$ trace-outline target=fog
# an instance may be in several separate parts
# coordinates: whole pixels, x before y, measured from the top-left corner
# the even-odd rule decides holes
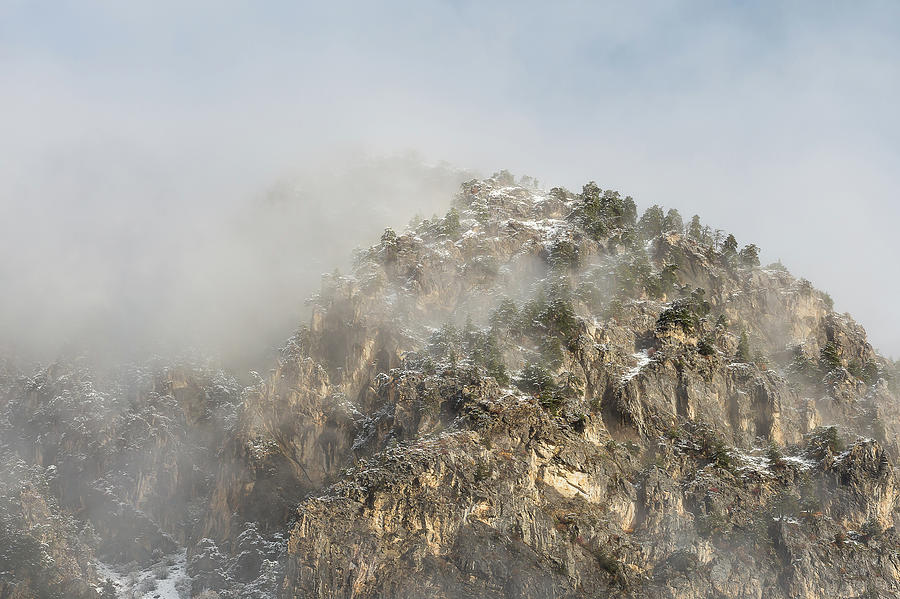
[[[851,312],[885,354],[900,355],[900,317],[897,313],[897,157],[898,9],[890,4],[731,7],[714,3],[652,3],[637,8],[575,4],[551,10],[529,3],[395,3],[364,6],[227,3],[29,3],[14,1],[0,3],[0,289],[0,337],[4,346],[45,359],[84,346],[111,353],[196,347],[248,362],[291,333],[320,274],[347,265],[352,247],[372,243],[385,226],[401,227],[414,215],[446,211],[459,179],[504,168],[574,189],[591,179],[634,196],[640,208],[663,203],[761,246],[763,262],[778,259],[834,296],[837,309]]]
[[[239,370],[266,366],[275,350],[307,316],[305,299],[318,290],[321,274],[350,269],[353,249],[376,241],[386,226],[402,228],[412,216],[442,212],[462,181],[473,173],[441,164],[427,165],[412,154],[376,158],[344,152],[312,159],[257,191],[243,195],[223,188],[208,199],[199,199],[206,190],[188,191],[190,184],[152,165],[152,157],[95,156],[62,158],[53,181],[38,177],[23,192],[35,199],[19,207],[11,220],[2,272],[12,292],[4,298],[3,322],[8,351],[21,358],[48,360],[61,354],[139,360],[151,354],[171,355],[196,354],[219,358]],[[115,167],[99,169],[100,160]]]

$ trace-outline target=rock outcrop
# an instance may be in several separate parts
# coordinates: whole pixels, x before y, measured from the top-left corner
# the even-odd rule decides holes
[[[383,598],[544,597],[770,598],[891,597],[900,595],[900,539],[897,528],[900,411],[895,364],[877,354],[851,316],[834,313],[829,297],[775,264],[760,268],[754,247],[719,242],[699,224],[684,228],[678,215],[652,208],[639,219],[633,201],[588,183],[580,194],[519,185],[503,174],[464,184],[447,216],[422,222],[400,235],[388,229],[378,244],[358,254],[353,274],[326,276],[309,320],[287,343],[273,369],[242,390],[222,372],[167,367],[105,392],[87,376],[48,371],[36,378],[6,382],[4,410],[17,440],[4,450],[35,466],[59,468],[53,495],[67,514],[95,524],[95,552],[113,561],[141,560],[185,546],[193,595],[216,592],[219,597]],[[73,580],[97,577],[86,565],[69,565]]]
[[[451,213],[399,236],[390,231],[359,260],[355,274],[326,281],[312,320],[292,341],[277,368],[245,402],[236,457],[224,465],[208,522],[253,521],[260,483],[279,506],[266,526],[291,523],[281,594],[286,597],[653,596],[659,597],[888,596],[898,590],[895,526],[896,399],[885,381],[893,365],[876,355],[858,324],[831,311],[829,298],[775,265],[763,269],[682,232],[643,233],[614,212],[629,203],[614,194],[572,196],[559,188],[547,193],[495,179],[465,184]],[[208,529],[225,542],[233,532],[211,524]],[[593,200],[600,226],[584,216]],[[293,513],[290,500],[306,494]]]

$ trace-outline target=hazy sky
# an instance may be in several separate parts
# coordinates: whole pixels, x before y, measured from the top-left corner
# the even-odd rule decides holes
[[[52,320],[42,309],[64,311],[66,295],[93,289],[98,304],[117,300],[109,288],[127,287],[158,266],[150,256],[189,244],[211,217],[262,191],[290,172],[347,148],[385,154],[416,150],[428,161],[443,160],[487,173],[504,168],[576,189],[589,179],[633,195],[640,206],[665,204],[763,247],[763,260],[781,259],[794,273],[831,292],[839,310],[850,311],[884,353],[900,356],[899,180],[900,176],[900,3],[760,2],[553,3],[417,2],[120,2],[0,0],[0,305],[9,321]],[[89,286],[77,283],[85,264],[91,264]]]

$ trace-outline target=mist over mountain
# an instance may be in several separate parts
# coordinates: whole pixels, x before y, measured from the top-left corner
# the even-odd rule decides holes
[[[385,228],[373,245],[355,251],[346,269],[326,275],[310,301],[306,324],[291,328],[265,375],[231,369],[202,354],[114,362],[71,356],[28,370],[15,355],[4,361],[2,375],[1,593],[10,597],[257,597],[746,597],[892,597],[898,590],[899,364],[877,353],[850,315],[835,313],[833,299],[777,262],[761,266],[759,249],[678,210],[654,205],[640,212],[633,199],[589,181],[578,193],[501,171],[486,179],[467,179],[436,216],[413,216],[407,228]],[[364,203],[375,189],[404,194],[416,208],[434,199],[414,195],[462,174],[446,167],[420,168],[409,187],[369,181],[371,163],[364,163],[355,182],[340,178],[347,197],[360,197],[354,215],[378,218]],[[296,228],[305,209],[302,190],[287,183],[256,204],[259,228],[240,228],[252,242]],[[411,168],[405,160],[373,164],[380,174]],[[357,233],[368,236],[371,224],[357,218]],[[310,228],[308,243],[329,243]],[[348,217],[323,208],[321,219]]]
[[[219,218],[298,170],[311,173],[319,163],[342,163],[346,147],[381,156],[412,148],[428,162],[442,161],[488,174],[505,167],[575,189],[591,178],[630,192],[642,208],[655,204],[676,206],[760,245],[767,263],[778,259],[832,294],[839,310],[853,313],[887,354],[900,356],[900,314],[886,298],[897,296],[894,258],[900,251],[893,227],[900,218],[896,142],[900,129],[896,111],[899,7],[883,1],[857,5],[798,2],[790,5],[651,2],[642,7],[599,3],[565,8],[529,3],[454,3],[321,4],[276,2],[265,10],[249,4],[63,2],[57,5],[12,0],[0,4],[0,130],[0,246],[4,283],[22,290],[6,300],[19,320],[58,330],[63,324],[23,308],[66,296],[83,303],[95,302],[126,275],[99,265],[77,290],[40,275],[48,268],[89,265],[110,256],[134,274],[159,279],[157,253],[192,250],[191,240],[219,226]],[[408,219],[404,205],[383,209]],[[187,229],[174,240],[165,234],[181,226]],[[165,225],[141,228],[166,214]]]
[[[353,247],[373,242],[386,226],[404,226],[410,218],[443,210],[447,199],[471,173],[443,164],[427,165],[414,153],[380,158],[343,152],[313,160],[253,194],[212,189],[196,190],[178,188],[178,181],[144,163],[143,171],[134,165],[150,157],[108,157],[113,167],[99,171],[100,157],[62,161],[61,170],[51,181],[35,181],[21,192],[30,200],[7,222],[0,276],[9,292],[0,299],[0,335],[8,352],[46,362],[63,355],[87,354],[106,359],[144,359],[153,354],[171,355],[192,351],[222,359],[240,369],[261,368],[287,334],[308,312],[303,299],[318,288],[321,274],[349,267]]]
[[[900,598],[900,333],[898,113],[900,5],[889,3],[679,3],[379,2],[129,2],[0,0],[0,592],[0,599],[534,599],[599,597],[667,599]]]

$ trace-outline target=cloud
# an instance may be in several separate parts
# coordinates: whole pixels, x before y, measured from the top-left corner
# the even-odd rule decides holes
[[[554,8],[528,3],[385,3],[380,5],[207,3],[6,3],[0,7],[0,85],[6,92],[0,100],[0,202],[2,263],[4,325],[50,340],[62,329],[104,328],[82,315],[122,313],[113,329],[123,334],[138,318],[183,323],[202,306],[216,314],[216,282],[232,263],[259,288],[278,290],[278,304],[297,302],[309,284],[281,287],[282,272],[269,279],[249,276],[265,251],[236,255],[222,224],[285,179],[332,165],[349,148],[376,156],[418,149],[427,161],[442,160],[488,173],[503,167],[576,189],[588,179],[633,195],[641,206],[657,203],[680,208],[763,248],[763,260],[781,258],[796,274],[831,292],[839,309],[853,313],[883,352],[900,355],[900,316],[890,305],[899,292],[894,261],[898,252],[897,150],[898,45],[891,28],[900,11],[890,3],[853,6],[796,3],[788,6],[655,3],[633,6],[574,3]],[[405,186],[399,179],[372,197],[385,212],[372,228],[412,216],[397,195]],[[352,200],[333,192],[338,176],[307,199],[307,222],[325,206]],[[296,264],[324,264],[350,243],[322,256],[298,251]],[[333,221],[335,239],[352,230],[366,244],[373,233]],[[412,189],[435,200],[422,186],[424,169],[412,168]],[[247,314],[224,310],[218,329]],[[185,296],[183,316],[171,317]],[[252,312],[253,298],[238,302]],[[264,293],[257,305],[273,304]],[[450,174],[433,189],[445,189]]]

